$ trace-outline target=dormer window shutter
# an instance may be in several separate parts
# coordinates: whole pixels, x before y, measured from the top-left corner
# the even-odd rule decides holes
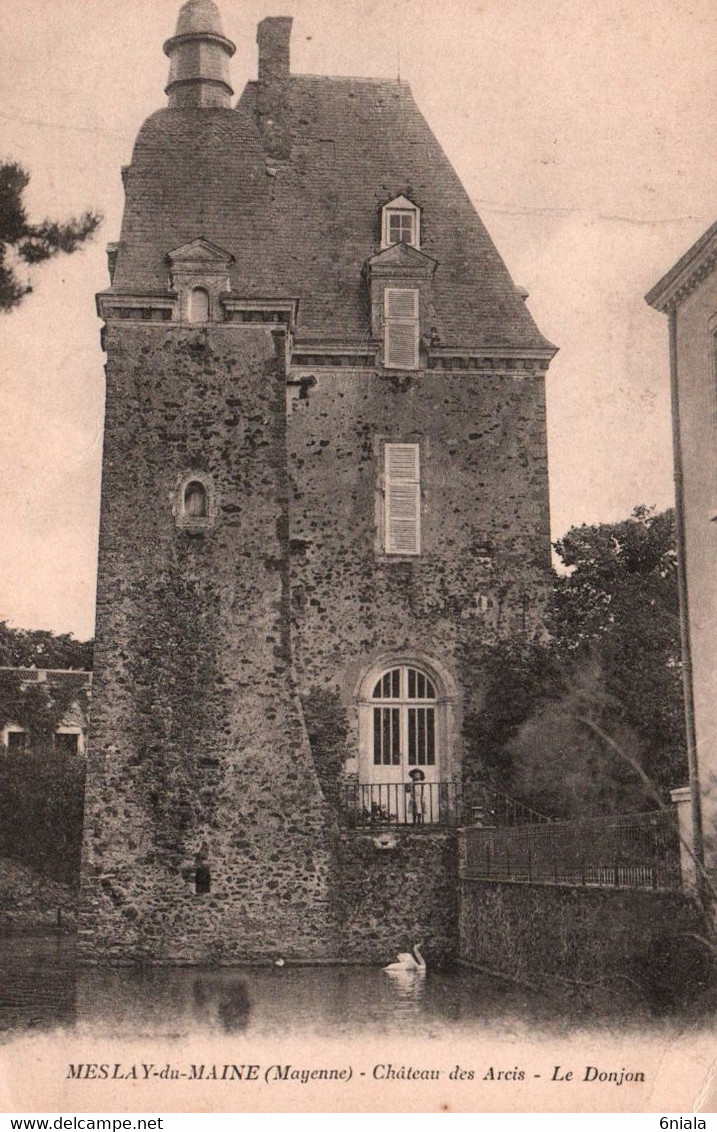
[[[384,295],[384,364],[386,368],[413,369],[418,368],[419,358],[419,293],[418,289],[396,288],[386,288]]]
[[[421,499],[420,476],[420,449],[418,444],[386,443],[384,451],[385,469],[385,550],[387,554],[420,555],[420,517]]]

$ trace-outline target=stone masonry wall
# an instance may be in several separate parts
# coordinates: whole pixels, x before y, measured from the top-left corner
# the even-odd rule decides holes
[[[539,625],[548,576],[550,546],[544,385],[543,374],[511,370],[502,373],[420,372],[411,376],[319,369],[307,397],[291,401],[288,425],[289,465],[291,476],[291,576],[295,662],[302,695],[324,688],[337,692],[349,714],[349,747],[357,748],[356,688],[363,672],[381,654],[416,651],[444,666],[457,686],[459,697],[475,691],[461,670],[461,645],[463,641],[533,630]],[[378,541],[382,475],[381,440],[421,443],[422,554],[414,559],[386,557]],[[453,768],[460,762],[460,715],[456,715]]]
[[[368,834],[339,835],[330,781],[358,748],[356,688],[363,671],[381,655],[418,654],[434,659],[457,689],[443,778],[460,775],[460,701],[474,691],[460,669],[461,646],[468,640],[536,629],[547,577],[549,540],[543,379],[535,374],[420,373],[399,378],[342,370],[321,373],[306,397],[292,399],[286,417],[283,339],[268,326],[225,324],[203,328],[113,323],[106,327],[107,394],[94,700],[89,752],[81,927],[85,958],[237,962],[283,957],[383,962],[421,937],[437,962],[455,954],[457,916],[454,838],[438,831],[402,832],[391,850],[378,849]],[[380,546],[382,440],[420,442],[422,470],[422,555],[416,559],[388,559]],[[205,474],[214,494],[215,521],[204,531],[185,530],[175,522],[181,478],[191,472]],[[338,743],[322,732],[323,764],[310,749],[297,690],[320,723],[327,714],[341,723]],[[210,868],[211,891],[196,891],[196,864]]]
[[[424,830],[419,833],[388,834],[389,847],[382,847],[383,838],[365,833],[343,834],[338,857],[338,886],[335,894],[338,926],[342,939],[341,954],[344,959],[368,963],[391,963],[399,951],[408,951],[418,942],[430,966],[450,961],[457,956],[458,900],[456,869],[456,839],[453,833]]]
[[[94,696],[89,750],[81,921],[83,957],[172,961],[249,960],[278,954],[305,959],[333,953],[332,916],[327,900],[333,819],[319,787],[291,674],[288,605],[288,531],[283,344],[265,327],[235,326],[187,329],[173,326],[109,323],[104,334],[108,361]],[[193,469],[210,476],[216,493],[216,523],[201,534],[177,528],[174,513],[180,476]],[[210,869],[211,892],[196,892],[196,861]]]
[[[694,903],[684,894],[632,889],[628,890],[462,880],[460,886],[459,958],[516,979],[530,981],[553,977],[592,984],[613,978],[639,981],[661,977],[662,962],[672,946],[685,957],[686,976],[695,982],[695,968],[705,966],[708,956],[694,941],[692,933],[701,934],[700,920]],[[665,976],[665,983],[674,978],[673,972]]]

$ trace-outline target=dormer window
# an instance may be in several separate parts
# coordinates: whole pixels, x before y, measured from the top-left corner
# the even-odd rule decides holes
[[[420,244],[420,211],[414,203],[407,198],[402,196],[386,204],[382,210],[382,249],[401,243],[418,248]]]
[[[230,277],[234,256],[209,240],[198,238],[170,252],[167,257],[170,270],[169,286],[178,294],[179,315],[181,322],[202,325],[222,320],[222,298],[231,293]]]
[[[365,267],[371,302],[371,331],[374,338],[383,341],[383,367],[388,370],[417,370],[420,365],[421,327],[427,325],[432,316],[432,281],[437,265],[436,261],[418,249],[400,241],[371,256]]]
[[[401,242],[413,245],[415,241],[415,214],[408,211],[392,210],[387,213],[388,231],[388,244]]]

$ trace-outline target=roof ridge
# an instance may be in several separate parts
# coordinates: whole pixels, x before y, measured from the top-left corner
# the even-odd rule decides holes
[[[357,82],[376,85],[385,85],[389,84],[403,89],[410,90],[410,84],[402,79],[385,77],[350,75],[331,75],[308,73],[297,73],[291,72],[289,79],[306,79],[333,82]],[[258,79],[247,80],[246,86],[258,86]]]

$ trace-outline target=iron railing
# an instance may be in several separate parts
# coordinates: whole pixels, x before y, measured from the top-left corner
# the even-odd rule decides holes
[[[478,825],[486,827],[501,827],[546,822],[552,820],[520,802],[486,785],[476,783],[464,786],[455,781],[424,782],[417,784],[405,782],[366,784],[350,783],[341,788],[339,803],[341,825],[350,828],[364,828],[392,826],[443,825]]]
[[[675,816],[668,812],[658,811],[631,815],[616,815],[572,821],[499,828],[482,828],[473,826],[462,831],[459,844],[459,864],[461,876],[466,879],[615,887],[619,886],[670,889],[679,888],[681,880],[679,841]]]
[[[463,798],[459,782],[424,782],[415,784],[410,782],[366,784],[349,783],[342,789],[339,800],[339,814],[341,823],[345,828],[354,829],[437,826],[456,826],[462,824],[464,817]]]
[[[470,812],[466,814],[466,823],[486,827],[520,826],[546,823],[554,820],[506,794],[502,793],[483,783],[473,783],[465,791],[465,796]]]

